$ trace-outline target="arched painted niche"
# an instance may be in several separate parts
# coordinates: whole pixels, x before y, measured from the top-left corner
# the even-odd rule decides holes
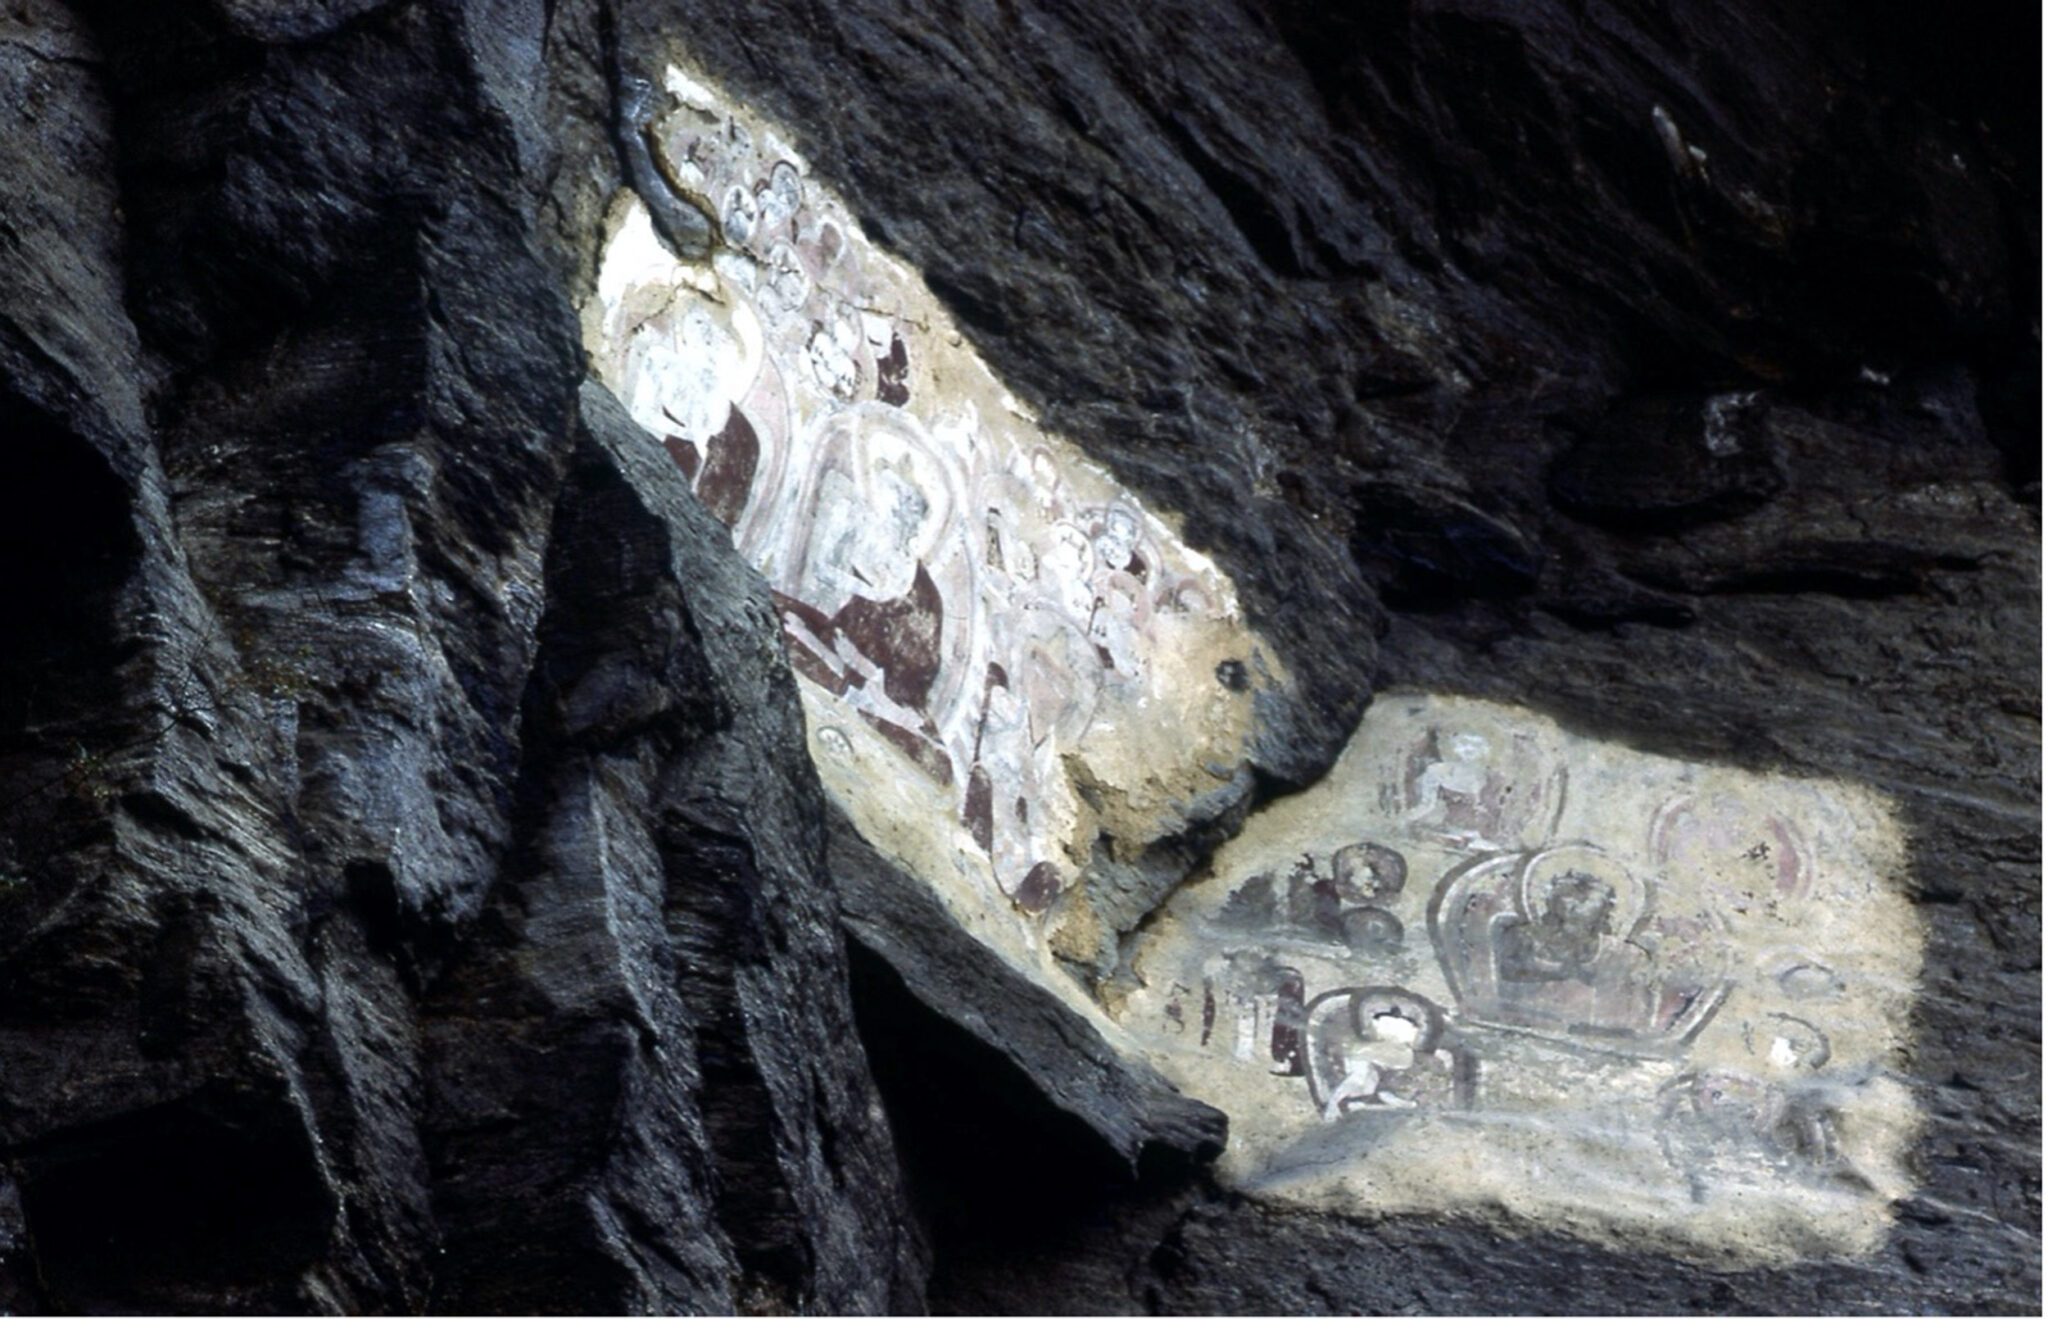
[[[1885,802],[1857,787],[1683,763],[1572,735],[1527,710],[1426,695],[1381,697],[1325,783],[1267,808],[1134,941],[1130,977],[1100,1004],[1054,966],[1055,954],[1086,964],[1110,942],[1082,878],[1107,838],[1132,853],[1246,791],[1257,694],[1287,679],[1240,613],[1229,578],[1001,389],[916,274],[876,248],[772,125],[701,80],[672,69],[647,126],[655,163],[671,187],[717,221],[703,260],[678,260],[630,193],[615,203],[585,334],[595,366],[774,589],[822,780],[869,839],[932,887],[964,925],[1094,1020],[1108,1038],[1231,1115],[1221,1177],[1262,1197],[1359,1214],[1504,1209],[1521,1223],[1738,1266],[1872,1249],[1903,1191],[1915,1107],[1895,1072],[1920,967],[1920,930],[1899,888],[1904,846]]]

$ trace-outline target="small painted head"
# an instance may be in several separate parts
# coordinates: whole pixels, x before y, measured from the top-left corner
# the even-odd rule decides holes
[[[1365,1041],[1390,1041],[1411,1047],[1418,1055],[1430,1052],[1438,1045],[1444,1027],[1442,1011],[1427,998],[1400,987],[1362,988],[1353,993],[1351,1003],[1351,1026],[1358,1039]]]
[[[1763,1053],[1773,1069],[1783,1073],[1802,1073],[1815,1071],[1826,1064],[1832,1053],[1826,1033],[1808,1020],[1787,1014],[1771,1014],[1765,1025],[1768,1045]]]
[[[1615,889],[1606,882],[1580,871],[1571,871],[1554,881],[1547,892],[1545,909],[1541,922],[1542,928],[1560,935],[1585,938],[1613,934],[1613,917],[1616,901]]]
[[[1111,504],[1103,510],[1101,528],[1093,543],[1101,563],[1111,570],[1122,570],[1127,566],[1139,540],[1139,526],[1135,514],[1123,505]]]
[[[1374,903],[1388,900],[1404,891],[1407,874],[1406,860],[1401,853],[1380,844],[1362,841],[1338,849],[1331,859],[1332,874],[1342,897],[1355,902]]]
[[[1467,732],[1453,735],[1450,741],[1452,755],[1455,760],[1463,762],[1479,762],[1485,759],[1491,750],[1487,739],[1481,735]]]
[[[1404,925],[1395,914],[1377,904],[1347,909],[1340,919],[1344,942],[1354,954],[1371,957],[1382,957],[1396,953],[1401,949],[1405,935]]]

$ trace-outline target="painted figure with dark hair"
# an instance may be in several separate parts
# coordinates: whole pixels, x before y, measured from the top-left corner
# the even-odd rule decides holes
[[[1616,893],[1612,885],[1585,872],[1571,871],[1549,884],[1540,915],[1504,919],[1497,930],[1496,957],[1501,994],[1529,1015],[1583,1031],[1601,1026],[1644,1023],[1651,1017],[1650,961],[1647,953],[1615,931]]]

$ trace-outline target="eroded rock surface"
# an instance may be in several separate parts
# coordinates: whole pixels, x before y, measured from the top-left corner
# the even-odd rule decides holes
[[[0,1305],[9,1310],[2020,1311],[2039,1307],[2038,45],[1994,5],[1471,3],[668,0],[13,0],[0,8]],[[917,352],[908,301],[744,333],[739,307],[822,271],[824,230],[774,228],[828,195],[886,292],[924,288],[989,375],[971,390],[983,426],[1051,432],[1093,468],[1059,515],[1090,597],[1169,571],[1225,587],[1286,695],[1215,725],[1201,710],[1263,694],[1250,649],[1155,658],[1215,735],[1225,799],[1200,804],[1183,761],[1134,812],[1093,769],[1156,755],[1102,736],[1055,765],[1007,764],[1068,810],[1051,851],[981,815],[968,730],[994,691],[955,570],[992,563],[982,523],[876,595],[831,577],[890,529],[851,522],[818,568],[734,552],[817,531],[808,500],[734,475],[796,450],[803,391],[762,392],[767,372],[809,370],[817,472],[859,490],[928,489],[939,352]],[[1571,1177],[1521,1199],[1411,1196],[1431,1133],[1529,1097],[1561,1034],[1577,1067],[1614,1076],[1619,1133],[1648,1127],[1675,1232],[1618,1242],[1627,1214],[1580,1215]],[[1620,827],[1578,791],[1450,744],[1340,823],[1302,825],[1361,726],[1420,694],[1494,702],[1544,747],[1605,747]],[[579,324],[620,234],[678,270],[709,323],[673,420],[595,388]],[[1293,959],[1303,1016],[1298,1075],[1252,994],[1251,1064],[1221,999],[1209,1055],[1168,1050],[1177,939],[1205,924]],[[1757,965],[1758,917],[1728,911],[1755,844],[1808,860],[1754,892],[1869,919],[1810,961]],[[904,885],[905,831],[933,861],[951,832],[994,914],[1059,957],[1030,975],[971,935],[976,911]],[[1280,1132],[1338,1141],[1386,1127],[1343,1197],[1262,1188],[1243,1155]],[[740,180],[675,147],[692,105],[675,65],[789,149]],[[1718,1197],[1824,1202],[1811,1234],[1731,1256],[1702,1250]],[[1055,706],[1145,633],[1038,637]],[[864,841],[832,822],[825,776],[898,795]],[[873,700],[807,707],[791,658]],[[1040,488],[1013,430],[982,476]],[[1586,1029],[1669,1040],[1683,1050],[1585,1052]],[[1030,872],[1057,852],[1074,866],[1034,915]],[[1533,788],[1535,808],[1487,805],[1489,776]],[[1475,897],[1497,910],[1463,937],[1442,911]],[[1830,786],[1798,813],[1772,806],[1791,785]],[[1566,1175],[1623,1168],[1593,1143]],[[823,729],[861,754],[835,773]],[[1816,994],[1835,1019],[1765,999]]]
[[[4,857],[0,857],[0,1123],[6,1206],[0,1297],[19,1310],[874,1310],[916,1306],[923,1270],[883,1112],[855,1035],[815,777],[766,598],[668,465],[640,462],[633,423],[583,377],[571,305],[544,261],[515,138],[539,121],[509,122],[468,52],[489,14],[434,6],[198,6],[37,6],[8,13],[0,57],[33,113],[9,128],[4,331],[5,498]]]
[[[878,236],[919,265],[1015,392],[1142,495],[1183,513],[1187,536],[1234,576],[1249,617],[1331,714],[1299,741],[1307,763],[1328,764],[1367,681],[1490,696],[1665,755],[1858,783],[1896,801],[1927,956],[1900,1072],[1928,1118],[1907,1159],[1916,1181],[1881,1249],[1857,1263],[1704,1275],[1662,1259],[1623,1262],[1524,1227],[1511,1247],[1485,1219],[1430,1223],[1447,1275],[1409,1271],[1410,1221],[1281,1220],[1228,1199],[1154,1202],[1130,1212],[1123,1248],[1049,1231],[1040,1257],[1012,1241],[939,1285],[970,1307],[1034,1296],[1046,1307],[1299,1308],[1552,1306],[1575,1289],[1632,1307],[2029,1306],[2038,1292],[2038,1053],[2038,346],[2029,318],[2039,233],[2031,74],[1988,9],[1637,10],[1604,5],[1184,5],[966,5],[945,25],[848,6],[797,24],[750,6],[722,5],[691,41],[704,66],[782,121]],[[1278,1244],[1299,1233],[1320,1245],[1265,1269]],[[1463,1262],[1499,1263],[1462,1286]]]

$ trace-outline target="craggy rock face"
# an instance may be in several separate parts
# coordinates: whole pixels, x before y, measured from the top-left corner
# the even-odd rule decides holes
[[[1567,735],[1533,715],[1458,700],[1382,698],[1320,785],[1263,811],[1121,951],[1121,976],[1084,999],[1048,955],[1116,968],[1086,876],[1098,836],[1129,857],[1178,830],[1205,786],[1227,811],[1243,796],[1254,687],[1274,688],[1268,650],[1242,627],[1231,582],[1003,390],[914,272],[878,250],[778,128],[672,65],[660,94],[637,103],[652,161],[681,201],[713,218],[703,249],[678,253],[630,191],[614,201],[584,336],[594,366],[772,586],[825,783],[858,830],[939,896],[962,924],[1232,1122],[1222,1181],[1284,1202],[1355,1212],[1495,1206],[1616,1244],[1661,1241],[1705,1260],[1747,1264],[1874,1247],[1913,1180],[1903,1157],[1917,1113],[1890,1066],[1903,1048],[1922,957],[1895,815],[1866,792],[1644,756]],[[1735,431],[1753,395],[1708,401],[1698,445],[1709,467],[1754,451]],[[1674,457],[1651,445],[1641,460],[1589,456],[1571,491],[1612,490],[1636,471],[1687,480]]]
[[[1045,0],[12,0],[0,4],[0,1101],[0,1311],[2020,1312],[2040,1306],[2039,71],[2007,5],[1583,0],[1168,0],[1124,5]]]

